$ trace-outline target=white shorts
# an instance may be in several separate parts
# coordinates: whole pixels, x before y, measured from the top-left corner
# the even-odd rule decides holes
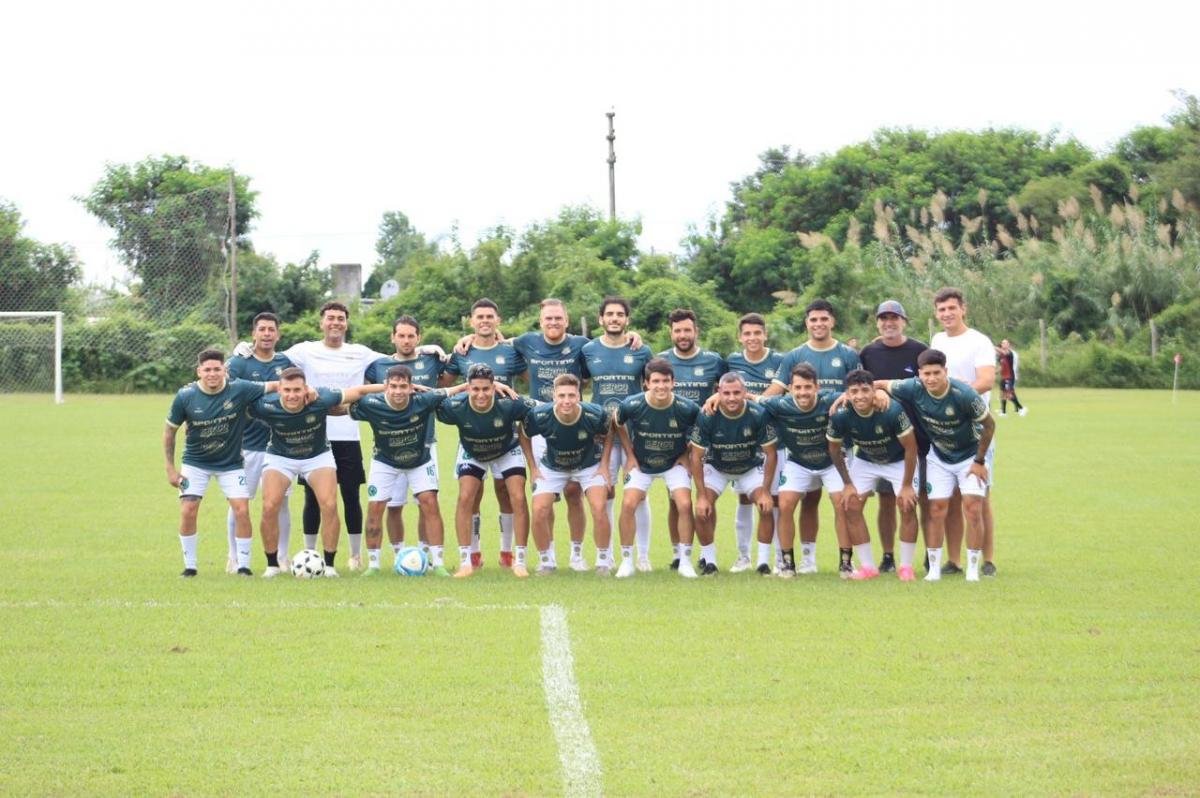
[[[246,475],[246,481],[247,489],[251,498],[255,496],[260,483],[266,455],[266,451],[243,450],[244,468]],[[285,495],[290,496],[293,488],[289,485]]]
[[[336,463],[331,450],[327,450],[312,457],[303,459],[294,459],[267,453],[264,464],[263,471],[271,470],[278,472],[286,476],[290,482],[295,482],[298,476],[302,476],[307,480],[311,474],[320,469],[331,469],[336,471]]]
[[[783,478],[787,461],[786,450],[781,445],[777,449],[777,457],[775,473],[771,482],[771,496],[778,496],[781,486],[783,483]]]
[[[389,507],[402,506],[407,503],[409,492],[415,497],[420,493],[439,490],[438,465],[432,460],[422,465],[407,469],[399,469],[372,459],[367,484],[368,501],[373,503],[386,501]]]
[[[490,472],[494,479],[502,480],[505,472],[521,469],[523,471],[528,467],[523,452],[518,445],[495,459],[485,462],[478,461],[467,456],[460,444],[456,461],[455,472],[460,479],[464,474],[464,469],[479,472],[481,480]]]
[[[904,485],[904,461],[886,464],[878,464],[870,462],[862,458],[855,458],[854,462],[849,464],[848,470],[852,483],[859,494],[864,495],[874,492],[877,480],[886,480],[892,485],[894,493],[898,496]],[[914,489],[920,488],[914,484]]]
[[[577,482],[584,491],[597,487],[605,487],[606,483],[598,463],[592,466],[567,472],[553,470],[539,463],[541,478],[534,484],[532,493],[534,496],[546,494],[561,494],[568,482]]]
[[[941,460],[934,449],[931,449],[927,457],[927,477],[930,499],[946,499],[951,497],[956,488],[964,495],[987,496],[987,486],[976,477],[968,473],[974,461],[973,457],[956,464],[948,464]]]
[[[628,474],[625,486],[625,490],[634,489],[647,493],[650,487],[656,479],[662,479],[665,483],[669,492],[673,492],[679,489],[691,490],[691,482],[689,472],[683,466],[676,464],[665,472],[654,474],[645,474],[639,469],[635,469]]]
[[[704,487],[718,496],[722,495],[727,485],[731,485],[735,494],[749,496],[756,490],[762,487],[764,472],[764,466],[760,465],[740,475],[721,472],[711,465],[706,463],[703,470],[704,482]]]
[[[838,493],[844,489],[844,483],[835,466],[831,465],[823,469],[817,470],[812,470],[790,460],[786,460],[783,473],[779,485],[779,491],[802,493],[807,493],[822,487],[831,494]]]
[[[222,492],[227,499],[249,499],[251,494],[247,486],[247,478],[244,468],[238,468],[225,471],[212,471],[188,464],[182,464],[180,470],[182,480],[180,484],[180,497],[188,496],[202,498],[205,494],[210,480],[215,478]]]
[[[393,489],[387,503],[388,508],[405,506],[410,487],[413,496],[420,492],[428,490],[438,490],[438,483],[440,472],[438,460],[438,453],[436,445],[431,444],[429,448],[430,461],[419,468],[424,469],[431,467],[434,469],[432,474],[433,482],[433,487],[416,487],[420,483],[414,481],[410,478],[393,482]],[[406,471],[397,469],[397,473],[406,474],[416,469],[410,469]],[[369,501],[376,500],[372,496],[368,487]],[[372,472],[373,474],[376,461],[372,460]],[[369,477],[368,486],[373,484]],[[384,495],[381,490],[380,495]]]

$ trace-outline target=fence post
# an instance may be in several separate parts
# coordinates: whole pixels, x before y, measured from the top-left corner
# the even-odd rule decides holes
[[[1150,332],[1150,353],[1152,357],[1157,356],[1159,349],[1159,341],[1158,332],[1155,320],[1151,319],[1149,322]]]
[[[1044,319],[1039,319],[1040,347],[1040,360],[1041,368],[1044,372],[1047,367],[1047,342],[1046,323]]]

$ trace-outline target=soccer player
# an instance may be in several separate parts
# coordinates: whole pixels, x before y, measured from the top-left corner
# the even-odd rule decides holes
[[[354,402],[368,393],[382,391],[383,385],[361,385],[343,389],[320,388],[310,392],[303,369],[291,367],[280,373],[279,396],[261,399],[250,406],[250,415],[262,421],[271,430],[263,470],[263,510],[261,532],[267,567],[262,576],[272,578],[281,572],[277,554],[280,506],[295,480],[302,477],[315,495],[321,514],[321,529],[326,577],[339,577],[334,565],[340,531],[337,513],[337,484],[336,462],[327,437],[327,416],[344,412],[339,405]]]
[[[608,464],[612,447],[611,422],[601,406],[581,401],[582,386],[579,378],[571,373],[558,374],[553,383],[553,402],[536,405],[523,420],[520,441],[530,467],[533,484],[533,522],[535,531],[548,541],[552,540],[551,530],[553,522],[552,509],[556,497],[572,482],[578,484],[586,495],[591,509],[597,558],[596,574],[607,576],[612,566],[609,554],[611,527],[607,516]],[[543,440],[540,456],[535,453],[532,435]],[[538,573],[545,573],[554,568],[539,565]]]
[[[738,324],[738,336],[743,348],[738,352],[731,353],[726,360],[727,370],[742,375],[748,394],[761,395],[767,390],[779,372],[783,354],[767,347],[768,335],[766,320],[758,313],[747,313],[740,318]],[[730,570],[735,573],[750,569],[750,542],[754,529],[754,505],[747,497],[739,495],[735,518],[735,534],[739,557]],[[778,458],[777,472],[772,483],[772,494],[777,496],[779,479],[782,475],[785,458]],[[777,508],[774,512],[776,528],[775,535],[777,544],[779,512]]]
[[[987,492],[988,472],[986,459],[995,428],[986,401],[966,383],[950,378],[946,369],[947,357],[943,352],[931,348],[918,357],[919,378],[888,382],[883,386],[894,397],[907,400],[916,407],[920,424],[925,428],[932,444],[927,460],[930,508],[928,539],[929,571],[925,580],[936,581],[941,577],[940,548],[951,497],[956,489],[960,492],[967,523],[968,552],[966,581],[979,581],[984,535],[983,502]],[[901,579],[907,558],[911,574],[912,549],[906,551],[902,532]],[[915,548],[915,535],[910,546]]]
[[[1019,376],[1019,357],[1008,339],[1002,339],[1000,346],[996,348],[997,358],[1000,364],[1001,384],[1001,407],[1000,416],[1006,416],[1007,402],[1011,401],[1020,416],[1026,416],[1027,410],[1018,399],[1015,390],[1015,385]]]
[[[832,415],[827,435],[831,458],[843,481],[842,500],[850,542],[859,560],[859,568],[848,573],[841,568],[840,576],[857,580],[873,579],[879,575],[872,553],[869,534],[863,513],[864,504],[874,491],[877,480],[884,479],[891,483],[901,512],[901,541],[915,544],[917,531],[916,496],[912,482],[916,471],[917,449],[911,423],[900,404],[892,400],[882,412],[875,407],[874,376],[859,368],[846,376],[846,384],[850,407],[845,407]],[[847,469],[843,450],[857,445],[857,455]],[[910,562],[907,571],[902,570],[897,573],[902,581],[911,581],[913,575]]]
[[[487,364],[493,375],[493,381],[512,387],[517,377],[527,369],[526,362],[511,343],[500,340],[499,329],[501,318],[497,304],[489,298],[481,298],[472,305],[470,319],[474,337],[465,354],[455,350],[452,354],[442,379],[442,385],[450,385],[455,377],[465,377],[472,364]],[[515,518],[505,480],[496,475],[493,485],[499,507],[499,520],[501,539],[499,563],[503,567],[511,567]],[[474,569],[482,568],[482,555],[480,545],[480,504],[483,493],[479,491],[472,516],[472,551],[471,562]]]
[[[608,296],[601,301],[598,320],[604,334],[586,344],[582,351],[585,361],[585,367],[592,383],[592,402],[603,406],[606,416],[612,417],[623,400],[642,391],[644,368],[653,356],[650,349],[644,345],[634,346],[627,335],[630,309],[628,301],[622,297]],[[636,567],[639,571],[650,571],[652,567],[649,558],[650,513],[648,505],[642,503],[635,511],[638,546],[638,555]],[[622,467],[625,451],[623,447],[615,447],[609,462],[609,482],[608,499],[606,504],[610,527],[615,526],[613,505],[618,471]],[[613,557],[610,546],[609,561]]]
[[[756,505],[759,513],[758,540],[769,547],[774,535],[773,503],[771,489],[776,469],[776,436],[765,410],[747,401],[744,379],[737,372],[729,372],[720,377],[718,385],[719,402],[717,412],[711,415],[699,413],[692,432],[691,469],[697,484],[698,493],[695,507],[696,529],[702,547],[700,575],[718,574],[715,538],[716,519],[715,503],[728,484],[736,495],[745,497]]]
[[[518,444],[517,424],[525,418],[533,404],[526,399],[497,396],[497,378],[491,366],[485,363],[473,363],[466,370],[467,394],[442,403],[436,410],[438,421],[458,427],[460,444],[456,466],[459,488],[455,522],[460,552],[460,565],[454,576],[460,578],[470,577],[475,570],[472,553],[473,521],[485,477],[490,472],[494,479],[501,481],[509,499],[516,544],[515,557],[511,565],[513,575],[527,577],[526,550],[529,534],[529,511],[525,495],[526,461]],[[549,565],[547,543],[535,528],[535,540],[543,565]]]
[[[840,393],[820,388],[816,370],[809,363],[797,363],[790,374],[790,395],[766,397],[759,400],[787,451],[787,457],[778,485],[779,514],[777,536],[783,554],[778,576],[791,579],[797,572],[793,548],[795,537],[795,512],[807,492],[824,487],[833,503],[835,519],[842,517],[842,492],[844,483],[830,456],[827,435],[831,406]],[[768,561],[771,548],[760,539],[757,568],[758,573],[765,576],[772,573]],[[799,574],[817,573],[817,564],[814,556],[801,560]]]
[[[663,479],[678,513],[681,544],[678,570],[681,576],[694,579],[697,574],[691,562],[693,523],[691,491],[687,457],[690,433],[699,412],[699,405],[673,393],[674,377],[670,363],[660,357],[647,362],[645,370],[646,392],[625,398],[618,407],[615,418],[625,455],[626,480],[620,516],[620,531],[622,558],[616,577],[625,579],[634,575],[633,548],[635,532],[635,511],[656,479]]]
[[[436,410],[448,396],[466,389],[465,383],[450,390],[438,389],[415,392],[414,372],[407,365],[393,365],[385,372],[384,394],[367,396],[347,408],[351,418],[369,423],[373,431],[374,447],[368,482],[368,512],[366,529],[368,560],[366,575],[379,573],[383,515],[398,503],[401,508],[406,502],[410,491],[417,502],[432,570],[435,575],[448,576],[443,560],[444,544],[444,527],[438,503],[439,476],[438,465],[432,452],[431,435]]]
[[[944,330],[933,336],[930,347],[946,353],[949,376],[968,384],[979,394],[990,409],[990,397],[995,379],[995,349],[988,336],[966,325],[967,306],[961,290],[947,286],[934,295],[935,313]],[[961,494],[957,491],[951,500],[946,521],[946,545],[948,562],[942,569],[943,574],[962,574],[959,564],[963,534],[963,519]],[[994,520],[990,500],[991,481],[994,477],[994,447],[987,453],[988,492],[983,501],[984,534],[983,551],[984,555],[983,576],[996,576],[994,560]]]
[[[279,318],[271,312],[257,313],[252,322],[252,340],[255,347],[250,357],[231,357],[225,366],[230,379],[245,379],[264,382],[277,380],[281,371],[293,365],[285,355],[274,351],[279,337]],[[253,499],[260,482],[270,430],[260,421],[251,419],[246,426],[241,445],[249,497]],[[290,513],[286,497],[280,507],[279,530],[280,567],[286,571],[290,566],[288,556],[290,536]],[[226,569],[230,574],[237,570],[235,515],[231,507],[227,519],[229,546],[229,556]]]
[[[876,320],[879,337],[860,351],[861,366],[880,380],[904,379],[917,376],[917,357],[928,348],[926,344],[906,335],[907,316],[901,302],[888,299],[877,306]],[[878,497],[877,528],[883,552],[880,568],[881,572],[895,572],[894,546],[896,527],[896,513],[895,496],[888,481],[880,480],[877,485]],[[926,458],[929,448],[929,441],[917,420],[915,408],[901,399],[900,401],[913,424],[918,448],[918,478],[921,520],[924,525],[928,503],[925,490]]]
[[[208,349],[199,353],[197,360],[197,381],[177,391],[168,413],[163,438],[167,482],[178,489],[181,502],[180,538],[184,564],[183,577],[194,577],[197,573],[197,518],[199,507],[211,479],[216,479],[235,516],[237,574],[250,577],[251,533],[248,490],[241,449],[248,407],[267,392],[275,390],[277,383],[227,379],[224,354],[218,350]],[[175,469],[174,460],[178,428],[185,423],[187,427],[181,468]]]

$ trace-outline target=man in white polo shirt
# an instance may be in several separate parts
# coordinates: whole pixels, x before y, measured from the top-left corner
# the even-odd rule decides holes
[[[935,313],[944,330],[933,336],[930,347],[946,354],[948,376],[969,384],[990,408],[990,395],[995,379],[995,350],[990,337],[966,325],[967,306],[962,293],[958,288],[947,287],[939,290],[934,297]],[[964,531],[960,493],[956,491],[951,501],[946,523],[947,564],[942,567],[942,575],[961,573],[959,562]],[[994,520],[990,500],[990,480],[983,504],[984,535],[982,576],[995,576],[994,551]],[[987,467],[989,477],[994,480],[994,443],[988,448]]]

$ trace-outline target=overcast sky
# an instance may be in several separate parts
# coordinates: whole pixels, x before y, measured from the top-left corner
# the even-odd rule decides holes
[[[1195,46],[1200,4],[1145,1],[1132,4],[893,2],[499,2],[353,2],[65,3],[44,1],[7,6],[1,60],[7,97],[0,152],[0,196],[20,207],[30,236],[75,244],[93,280],[123,272],[105,246],[109,235],[73,201],[98,179],[106,162],[132,162],[153,154],[182,154],[211,166],[230,165],[252,178],[261,214],[252,233],[256,248],[293,261],[319,248],[322,262],[373,262],[377,226],[384,210],[403,210],[430,237],[445,236],[456,223],[465,245],[496,223],[522,227],[553,215],[564,204],[589,203],[607,212],[606,110],[617,110],[617,213],[643,219],[642,246],[676,253],[689,225],[721,211],[731,183],[754,169],[758,152],[785,143],[812,155],[862,140],[882,125],[939,130],[1010,125],[1073,136],[1101,151],[1138,124],[1157,124],[1176,106],[1171,89],[1200,92],[1200,61]]]

